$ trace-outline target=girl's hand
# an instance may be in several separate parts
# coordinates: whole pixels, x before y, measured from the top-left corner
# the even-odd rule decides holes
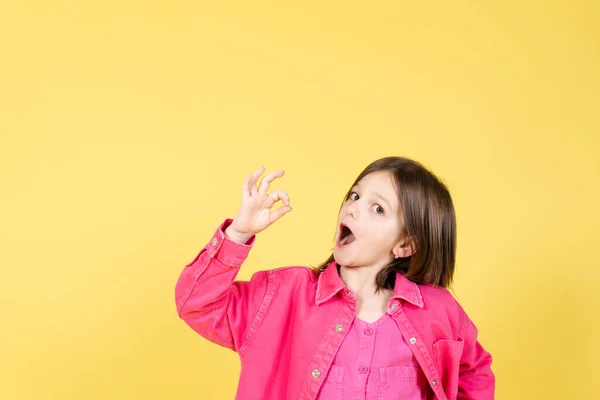
[[[239,243],[244,244],[254,235],[260,232],[268,227],[284,215],[291,211],[289,197],[285,191],[279,189],[267,194],[271,182],[275,179],[284,175],[284,170],[277,170],[268,174],[262,179],[259,187],[257,189],[257,184],[258,178],[264,173],[264,167],[261,167],[253,173],[248,175],[242,185],[242,203],[233,222],[226,230],[226,235],[231,239]],[[274,210],[270,209],[281,199],[284,205]]]

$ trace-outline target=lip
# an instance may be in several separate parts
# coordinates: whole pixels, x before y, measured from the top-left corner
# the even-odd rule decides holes
[[[348,227],[351,231],[353,229],[351,225],[344,221],[341,221],[338,227],[340,229],[344,226]]]

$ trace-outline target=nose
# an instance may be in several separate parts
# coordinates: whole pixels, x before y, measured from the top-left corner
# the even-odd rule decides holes
[[[348,206],[346,211],[348,215],[353,216],[351,217],[356,218],[358,215],[358,207],[357,202],[354,203]]]

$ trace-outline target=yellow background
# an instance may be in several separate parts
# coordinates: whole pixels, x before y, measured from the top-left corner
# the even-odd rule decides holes
[[[390,1],[366,2],[334,1],[277,2],[115,1],[75,2],[16,1],[0,5],[0,245],[0,399],[233,399],[239,370],[237,354],[203,340],[176,317],[173,288],[181,270],[207,242],[222,219],[234,216],[240,201],[240,185],[247,173],[262,165],[288,172],[274,187],[288,190],[294,211],[261,235],[239,277],[247,278],[256,270],[294,264],[315,265],[329,255],[338,207],[351,181],[372,159],[399,154],[421,161],[447,182],[454,198],[458,222],[456,296],[479,327],[482,344],[494,355],[498,399],[591,399],[598,395],[600,317],[598,240],[600,192],[600,106],[599,3],[594,1],[418,2]]]

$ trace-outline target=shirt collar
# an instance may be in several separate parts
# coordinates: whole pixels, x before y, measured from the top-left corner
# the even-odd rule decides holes
[[[316,296],[316,304],[319,305],[329,300],[341,291],[347,288],[339,275],[336,262],[333,261],[328,264],[326,270],[319,275]],[[401,273],[397,272],[394,292],[392,298],[398,298],[422,308],[424,307],[421,292],[417,284],[404,277]]]

